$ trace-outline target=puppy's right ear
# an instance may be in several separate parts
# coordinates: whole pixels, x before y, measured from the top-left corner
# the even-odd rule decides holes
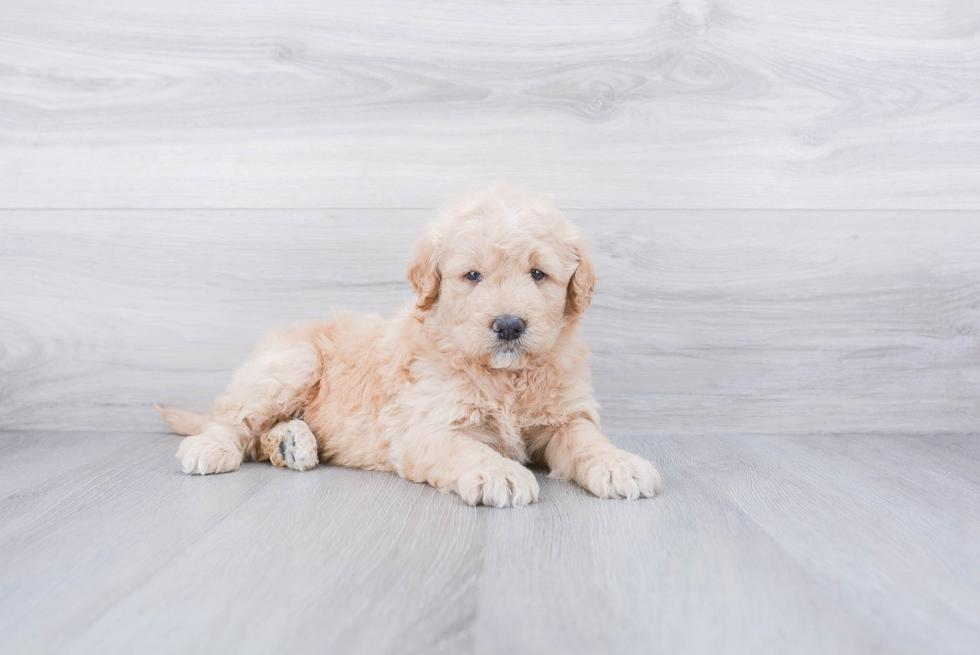
[[[407,277],[413,286],[417,297],[417,307],[424,311],[430,309],[434,304],[438,297],[441,278],[436,261],[437,247],[437,237],[436,230],[431,226],[425,226],[422,231],[420,237],[415,246],[415,251],[407,269]]]

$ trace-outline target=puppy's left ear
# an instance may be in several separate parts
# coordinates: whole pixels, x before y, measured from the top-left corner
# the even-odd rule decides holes
[[[574,314],[581,314],[589,306],[596,281],[596,276],[594,268],[582,244],[578,243],[575,246],[575,253],[578,258],[578,266],[568,284],[566,298],[566,312]]]
[[[436,261],[437,251],[437,235],[435,229],[429,225],[422,229],[420,237],[415,246],[415,251],[407,269],[407,278],[411,283],[417,295],[417,307],[424,311],[430,309],[434,304],[438,297],[441,278]]]

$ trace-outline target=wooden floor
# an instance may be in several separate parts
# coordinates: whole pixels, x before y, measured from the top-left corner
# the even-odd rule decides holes
[[[967,0],[537,0],[520,2],[439,0],[2,0],[0,12],[0,453],[0,653],[705,653],[979,653],[980,640],[980,3]],[[391,315],[410,296],[404,268],[417,230],[450,196],[502,178],[548,194],[590,238],[599,283],[583,325],[605,428],[616,442],[657,462],[665,481],[661,497],[632,503],[603,501],[541,475],[542,503],[516,512],[464,507],[456,498],[383,474],[328,468],[302,474],[251,464],[234,474],[203,479],[181,476],[152,402],[203,411],[263,331],[348,310]]]
[[[172,456],[178,438],[160,433],[4,432],[0,440],[0,651],[7,653],[658,653],[973,653],[980,645],[980,445],[973,437],[888,435],[679,437],[640,435],[620,440],[620,445],[651,458],[664,472],[664,493],[651,501],[602,501],[540,472],[541,503],[521,510],[470,509],[453,496],[385,474],[323,466],[306,474],[254,463],[233,474],[200,478],[181,475]]]

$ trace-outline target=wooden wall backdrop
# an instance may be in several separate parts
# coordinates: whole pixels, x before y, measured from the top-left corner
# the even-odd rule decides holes
[[[810,208],[977,209],[980,168],[980,8],[974,0],[630,0],[547,2],[484,0],[170,0],[166,2],[91,0],[3,0],[0,27],[0,205],[21,208],[199,208],[432,207],[465,187],[505,177],[554,193],[564,206],[586,208]]]
[[[595,385],[612,429],[653,433],[972,432],[980,426],[980,222],[973,212],[819,212],[580,210],[569,214],[589,234],[600,280],[584,331],[592,350]],[[204,410],[265,329],[326,316],[343,309],[388,314],[411,297],[404,270],[414,233],[429,214],[421,210],[5,211],[0,251],[0,428],[133,430],[161,428],[151,402]]]
[[[980,4],[970,0],[539,2],[176,0],[161,3],[78,0],[2,0],[0,9],[0,429],[159,429],[151,401],[203,409],[263,330],[348,309],[390,313],[409,297],[402,269],[414,234],[436,206],[461,190],[503,178],[549,193],[592,236],[601,282],[585,327],[607,425],[633,433],[977,432],[980,423]]]

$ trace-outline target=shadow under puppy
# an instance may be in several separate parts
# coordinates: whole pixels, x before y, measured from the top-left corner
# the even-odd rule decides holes
[[[405,478],[459,494],[465,502],[500,507],[525,505],[538,499],[537,479],[522,463],[538,461],[550,467],[552,477],[574,481],[601,498],[647,498],[659,491],[660,475],[648,461],[613,446],[601,432],[586,359],[588,351],[579,337],[579,319],[590,301],[596,273],[585,254],[582,237],[549,200],[503,183],[461,198],[443,210],[441,218],[423,228],[407,273],[418,297],[391,320],[351,314],[267,335],[236,374],[226,394],[215,400],[210,416],[157,407],[166,423],[185,438],[177,453],[185,473],[205,474],[235,471],[246,458],[304,471],[320,462],[393,472]]]

